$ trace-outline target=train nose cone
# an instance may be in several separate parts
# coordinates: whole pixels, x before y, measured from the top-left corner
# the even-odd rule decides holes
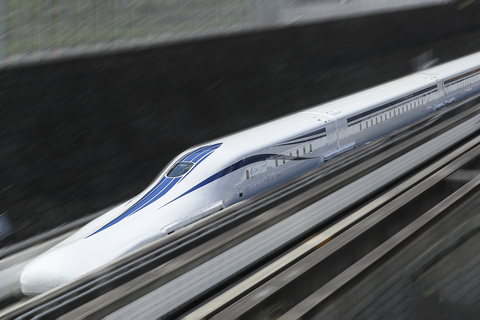
[[[47,252],[39,256],[28,263],[22,272],[20,279],[21,289],[24,295],[34,295],[43,293],[59,285],[59,279],[65,256],[65,250],[52,250],[54,251]]]

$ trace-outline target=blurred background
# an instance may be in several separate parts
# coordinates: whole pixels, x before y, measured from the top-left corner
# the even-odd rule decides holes
[[[0,0],[0,211],[6,236],[2,244],[11,244],[108,207],[135,195],[148,185],[172,157],[189,147],[336,98],[406,75],[425,66],[447,61],[480,50],[480,28],[479,1],[415,0],[87,0]]]
[[[1,0],[0,5],[2,41],[2,54],[6,59],[19,58],[26,55],[46,56],[67,54],[73,49],[98,50],[130,44],[148,44],[159,40],[183,37],[195,37],[201,34],[228,34],[235,31],[287,26],[293,23],[301,23],[382,12],[409,9],[422,6],[446,4],[451,0],[105,0]]]

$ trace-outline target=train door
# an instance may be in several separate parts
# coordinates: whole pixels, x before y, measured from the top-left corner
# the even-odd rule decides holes
[[[433,97],[430,94],[427,98],[428,101],[434,101],[433,109],[434,111],[444,107],[449,99],[448,94],[445,88],[444,83],[439,74],[427,73],[425,73],[430,79],[435,81],[437,85],[438,91],[438,93],[435,93]]]
[[[357,145],[355,140],[342,139],[342,144],[341,142],[340,135],[341,125],[338,120],[337,115],[341,112],[333,111],[325,113],[330,117],[326,126],[327,136],[327,145],[325,149],[321,160],[325,162],[330,160],[353,149],[355,149]],[[344,130],[343,135],[345,135],[346,130]],[[345,123],[342,125],[345,126]]]
[[[327,122],[325,127],[327,136],[326,137],[326,143],[322,151],[321,161],[323,162],[327,161],[330,154],[335,152],[340,149],[339,134],[339,129],[336,117],[335,116],[336,113],[334,111],[325,113],[328,117]]]
[[[266,160],[264,160],[245,166],[242,175],[243,175],[242,182],[238,189],[238,195],[241,200],[248,198],[261,192],[268,188],[268,181]]]

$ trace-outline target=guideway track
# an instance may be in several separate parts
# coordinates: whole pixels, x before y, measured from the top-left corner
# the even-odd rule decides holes
[[[158,241],[113,263],[28,301],[20,306],[5,311],[1,316],[9,318],[47,318],[64,316],[68,318],[74,316],[95,318],[110,315],[114,317],[161,317],[175,314],[219,289],[237,277],[273,257],[312,232],[319,224],[336,217],[355,205],[369,199],[371,192],[381,190],[478,130],[480,107],[472,107],[478,103],[478,96],[463,103],[458,107],[436,114],[372,144],[368,147],[357,150],[337,161],[328,164],[252,200],[226,210]],[[249,241],[256,243],[259,251],[247,250],[254,255],[242,261],[234,251]],[[187,278],[198,273],[198,267],[206,267],[206,273],[215,274],[215,279]],[[220,268],[222,257],[227,258],[224,271],[212,269],[210,263]],[[341,203],[329,201],[340,193],[345,201]],[[267,233],[274,237],[271,242],[258,241]],[[301,214],[308,214],[311,220],[297,219]],[[276,232],[271,230],[287,226],[286,232]],[[293,221],[301,222],[296,229],[291,227]],[[317,215],[319,205],[322,209],[324,216]],[[155,300],[155,308],[146,306]],[[169,299],[163,290],[168,288]],[[159,303],[158,293],[164,298]],[[328,203],[336,203],[327,209]],[[132,303],[136,304],[136,308],[130,308]],[[285,238],[278,239],[279,234]]]
[[[444,215],[460,206],[474,194],[476,199],[480,193],[480,174],[463,186],[458,185],[448,190],[449,196],[438,191],[445,189],[444,179],[467,164],[471,167],[473,161],[476,169],[480,169],[480,137],[476,137],[467,143],[347,217],[303,244],[285,256],[188,315],[184,319],[201,319],[205,318],[224,319],[244,319],[279,318],[284,319],[311,318],[332,299],[361,278],[367,272]],[[432,200],[432,194],[439,194],[436,201]],[[268,314],[272,309],[274,314]]]

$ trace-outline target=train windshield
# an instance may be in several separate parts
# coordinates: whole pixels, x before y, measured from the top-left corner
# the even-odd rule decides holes
[[[178,177],[183,175],[187,173],[191,168],[194,164],[195,163],[189,162],[178,162],[169,170],[166,176],[169,177]]]

